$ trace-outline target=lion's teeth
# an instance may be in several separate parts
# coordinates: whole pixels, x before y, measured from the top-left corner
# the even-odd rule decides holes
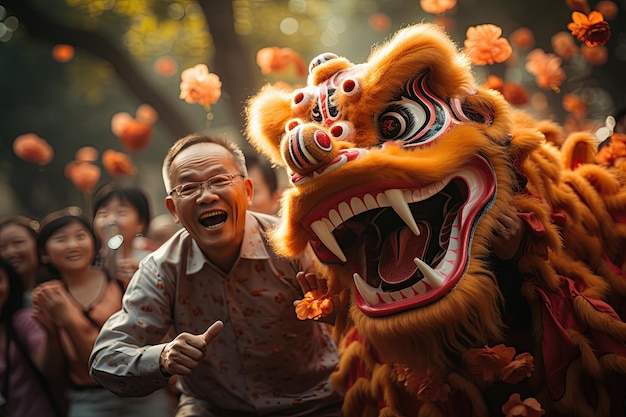
[[[318,237],[323,244],[338,258],[343,262],[346,262],[347,259],[340,247],[335,238],[323,221],[317,220],[311,224],[311,228]]]
[[[379,304],[379,299],[377,294],[361,277],[358,273],[353,273],[353,279],[358,291],[361,295],[368,305],[373,306]]]
[[[416,236],[420,236],[420,232],[416,223],[412,215],[408,204],[405,199],[402,191],[398,189],[392,189],[384,192],[392,208],[405,223]]]
[[[444,282],[444,277],[437,271],[433,269],[427,264],[420,259],[416,257],[414,258],[414,262],[424,276],[426,281],[434,288],[439,288]]]

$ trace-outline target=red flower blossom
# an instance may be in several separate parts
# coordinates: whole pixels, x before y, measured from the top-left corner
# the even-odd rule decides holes
[[[490,383],[499,379],[503,369],[510,363],[515,355],[515,348],[507,347],[503,343],[492,348],[487,346],[483,348],[470,349],[463,358],[470,376],[480,384]]]
[[[541,408],[541,404],[535,399],[531,397],[527,398],[522,403],[520,394],[516,393],[510,396],[508,401],[502,406],[502,411],[506,417],[538,417],[544,415],[545,411]]]
[[[54,153],[53,149],[46,140],[33,133],[29,133],[18,136],[13,143],[13,150],[16,155],[17,156],[25,161],[34,163],[41,166],[46,165],[53,159]]]
[[[328,316],[334,309],[331,299],[326,296],[327,294],[318,290],[312,290],[307,292],[297,305],[295,310],[299,320],[313,319],[316,320],[322,317]]]
[[[119,152],[109,149],[103,153],[102,158],[102,163],[106,171],[112,176],[116,177],[132,175],[137,171],[133,164],[129,156],[123,153]]]
[[[65,168],[65,175],[79,191],[86,193],[91,193],[95,188],[101,176],[101,169],[89,162],[70,161]]]
[[[475,65],[484,65],[504,62],[512,55],[512,49],[507,39],[501,37],[502,33],[502,29],[496,25],[488,24],[468,28],[466,35],[466,40],[464,41],[465,51]]]
[[[453,9],[456,6],[457,2],[456,0],[420,0],[420,6],[426,13],[435,14],[442,14]]]
[[[553,54],[546,54],[542,49],[536,49],[527,54],[526,70],[530,73],[535,75],[535,79],[538,86],[545,89],[550,88],[554,89],[562,84],[566,77],[565,73],[561,67],[562,59]]]
[[[399,382],[403,382],[405,387],[409,393],[415,394],[420,401],[447,401],[451,388],[445,381],[441,372],[437,372],[434,368],[429,367],[423,371],[413,371],[403,365],[395,364],[394,368]]]
[[[572,22],[567,25],[573,36],[576,36],[579,41],[584,42],[587,46],[592,47],[599,45],[604,45],[610,37],[610,26],[604,19],[603,15],[597,11],[593,11],[587,16],[584,14],[576,11],[572,13]]]
[[[184,99],[188,103],[198,103],[208,108],[212,104],[216,103],[219,99],[221,95],[221,89],[222,83],[217,75],[209,72],[207,65],[203,64],[199,64],[191,68],[185,69],[181,74],[182,81],[180,85],[180,99]]]

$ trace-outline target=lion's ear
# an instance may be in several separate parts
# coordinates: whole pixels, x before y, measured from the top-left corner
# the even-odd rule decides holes
[[[265,155],[274,165],[285,166],[285,163],[281,155],[279,147],[281,140],[285,133],[285,128],[292,115],[291,107],[292,95],[292,90],[286,86],[268,84],[261,89],[257,94],[249,99],[246,106],[246,135],[248,140],[256,149],[260,153]]]
[[[564,169],[575,170],[580,164],[593,163],[596,152],[596,145],[595,138],[591,133],[583,132],[577,132],[568,136],[561,146],[561,152],[563,156]]]

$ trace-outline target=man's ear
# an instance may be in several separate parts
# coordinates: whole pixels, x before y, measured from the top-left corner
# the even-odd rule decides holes
[[[254,187],[253,182],[249,177],[245,177],[244,180],[244,186],[246,191],[247,197],[247,206],[248,208],[252,205],[254,193]]]
[[[172,197],[168,195],[165,199],[165,203],[166,207],[172,216],[175,223],[178,224],[180,223],[179,218],[177,214],[175,205]]]

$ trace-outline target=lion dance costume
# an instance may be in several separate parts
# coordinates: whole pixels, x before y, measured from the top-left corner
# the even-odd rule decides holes
[[[366,62],[358,65],[328,52],[313,59],[305,87],[293,89],[282,84],[264,86],[247,104],[247,139],[275,163],[287,167],[293,185],[283,193],[283,222],[273,235],[273,242],[284,256],[297,257],[310,245],[324,266],[330,294],[341,297],[338,319],[341,360],[332,382],[345,393],[344,416],[500,416],[504,415],[595,416],[626,416],[626,304],[626,176],[623,171],[594,163],[595,139],[588,133],[569,134],[560,149],[547,139],[563,133],[555,123],[538,121],[511,107],[498,92],[476,86],[469,62],[441,28],[425,23],[401,29],[387,42],[375,48]],[[515,256],[505,260],[494,256],[503,218],[513,210],[525,232]]]

